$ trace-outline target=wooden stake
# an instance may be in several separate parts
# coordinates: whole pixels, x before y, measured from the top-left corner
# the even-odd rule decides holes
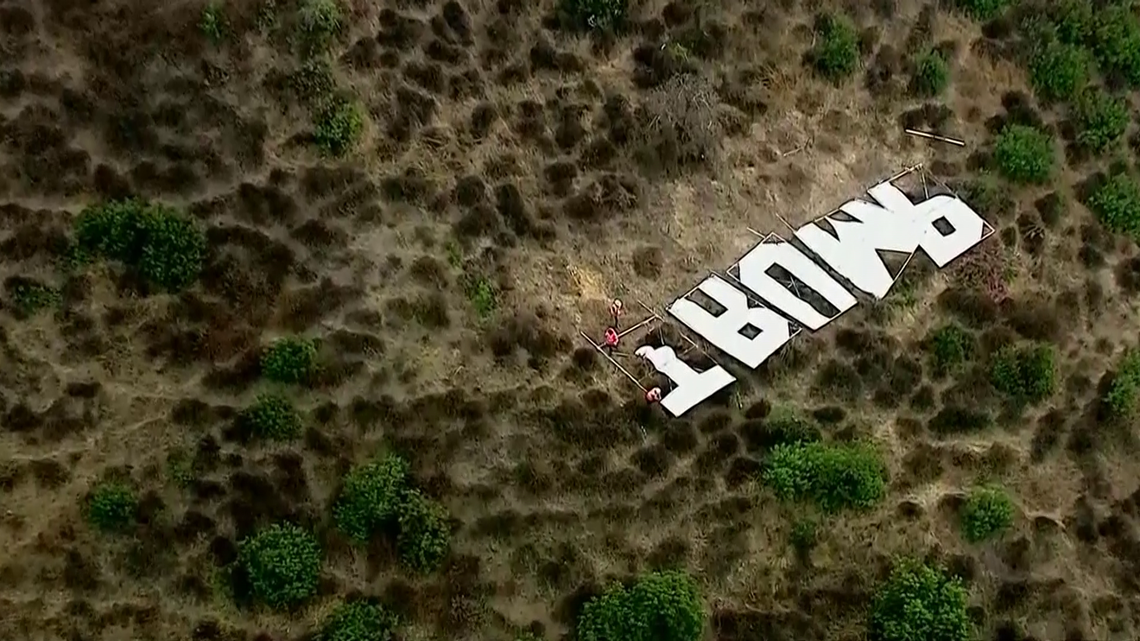
[[[966,143],[962,140],[947,137],[927,132],[925,132],[909,129],[904,129],[905,133],[916,136],[947,143],[953,144],[957,146],[964,147]]]
[[[643,320],[636,324],[623,331],[618,334],[619,339],[624,337],[628,334],[633,332],[656,320],[656,318],[652,317]]]
[[[580,335],[588,342],[601,354],[623,373],[630,380],[641,389],[643,393],[649,391],[619,363],[608,354],[602,347],[597,344],[587,335],[583,332],[579,331]]]

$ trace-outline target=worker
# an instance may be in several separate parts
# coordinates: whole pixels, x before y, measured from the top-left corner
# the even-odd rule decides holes
[[[607,327],[604,334],[603,346],[610,354],[618,346],[619,340],[619,336],[615,328],[611,327]]]
[[[609,310],[613,322],[612,326],[618,329],[620,317],[623,312],[623,304],[621,300],[615,298],[610,305]]]

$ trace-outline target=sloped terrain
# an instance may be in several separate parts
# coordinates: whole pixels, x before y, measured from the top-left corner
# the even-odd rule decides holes
[[[550,0],[339,2],[335,29],[313,17],[318,2],[0,1],[0,505],[0,637],[36,639],[311,639],[340,601],[371,598],[399,616],[399,639],[561,638],[572,634],[583,605],[613,580],[681,567],[700,585],[706,639],[863,639],[873,598],[899,555],[926,559],[964,582],[977,639],[1133,639],[1140,614],[1140,484],[1133,416],[1108,410],[1112,390],[1128,395],[1140,286],[1140,195],[1096,200],[1109,176],[1134,181],[1140,26],[1133,10],[1063,2],[1005,8],[981,21],[951,3],[898,1],[634,2],[620,28],[589,30]],[[918,254],[886,301],[862,303],[818,333],[803,333],[755,372],[716,356],[740,381],[679,420],[664,415],[578,336],[601,333],[612,297],[660,307],[744,254],[762,234],[813,220],[883,179],[916,164],[967,200],[998,233],[942,272]],[[450,541],[436,567],[414,572],[394,536],[352,541],[332,515],[347,472],[388,452],[403,457],[414,490],[445,510]],[[808,501],[780,500],[763,476],[791,415],[820,441],[872,443],[888,470],[885,494],[870,507],[827,513]],[[81,232],[84,211],[127,199],[164,205],[200,230],[201,256],[175,240],[159,255],[198,257],[189,285],[167,288],[107,245],[92,254]],[[1056,21],[1060,39],[1077,4],[1098,13],[1072,41],[1089,50],[1089,82],[1124,103],[1124,130],[1093,143],[1079,99],[1045,98],[1029,16]],[[282,521],[314,534],[322,563],[313,595],[289,610],[249,602],[250,586],[233,579],[243,541]],[[1012,525],[998,535],[971,543],[960,527],[972,488],[997,485],[1012,498]],[[1017,394],[995,371],[1025,345],[1043,345],[1053,354],[1045,393]],[[273,382],[265,350],[289,336],[313,341],[315,366],[296,382]],[[250,408],[270,394],[285,396],[300,420],[288,439],[257,438]],[[111,483],[135,499],[126,526],[106,533],[92,520],[93,495]],[[850,21],[853,69],[828,77],[826,15]],[[998,143],[1013,125],[1048,133],[1048,152],[1031,157]],[[949,82],[925,93],[915,80],[932,51],[945,63]],[[903,134],[906,126],[965,139],[964,149]],[[805,518],[815,524],[814,546],[792,545]],[[935,347],[949,325],[960,350]],[[1042,154],[1053,160],[1044,180],[1035,179]]]

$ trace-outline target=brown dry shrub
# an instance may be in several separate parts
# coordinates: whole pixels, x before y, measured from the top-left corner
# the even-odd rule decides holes
[[[993,302],[1000,302],[1009,296],[1008,283],[1012,266],[1003,246],[999,242],[983,242],[983,243],[957,260],[952,266],[950,275],[953,280],[962,284],[966,287],[984,292]]]
[[[647,169],[668,172],[679,170],[689,166],[714,166],[719,156],[723,131],[717,109],[719,102],[715,88],[707,78],[693,74],[681,74],[671,78],[648,96],[642,111],[642,128],[643,147],[639,159]]]

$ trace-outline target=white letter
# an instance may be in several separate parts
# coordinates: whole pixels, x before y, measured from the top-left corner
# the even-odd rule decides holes
[[[936,195],[914,206],[900,190],[888,182],[883,182],[869,190],[872,196],[894,215],[900,219],[900,224],[916,224],[921,231],[917,245],[941,268],[980,242],[984,234],[985,223],[971,208],[958,198],[947,195]],[[945,236],[933,224],[940,219],[945,219],[954,230]]]
[[[849,221],[826,218],[835,230],[837,238],[829,234],[816,224],[809,223],[795,232],[796,237],[834,269],[861,290],[881,299],[887,294],[894,280],[876,250],[882,250],[913,254],[924,235],[924,229],[916,218],[913,206],[903,193],[888,182],[872,187],[869,192],[883,207],[861,200],[853,200],[841,206],[840,210],[857,220]]]
[[[927,228],[919,245],[938,267],[943,267],[979,243],[983,239],[985,232],[985,223],[967,204],[960,199],[945,195],[937,195],[919,204],[916,208],[920,213],[921,221]],[[954,230],[948,235],[943,235],[933,224],[940,219],[945,219]]]
[[[812,330],[818,330],[835,318],[823,316],[809,304],[793,294],[777,281],[766,273],[769,268],[778,264],[819,294],[838,309],[837,316],[855,305],[856,299],[820,267],[802,253],[786,242],[760,243],[738,262],[741,283],[777,309],[787,314]]]
[[[671,347],[665,346],[654,348],[650,346],[641,346],[635,353],[651,362],[656,370],[664,374],[678,386],[661,399],[661,405],[677,418],[713,394],[736,380],[732,375],[718,365],[699,374],[678,358]]]
[[[839,273],[861,290],[881,299],[887,294],[894,281],[876,250],[912,253],[920,247],[940,268],[978,243],[984,234],[984,221],[960,200],[943,194],[914,205],[904,193],[888,181],[876,185],[867,191],[881,206],[859,200],[847,202],[839,209],[859,222],[826,219],[834,227],[837,238],[832,236],[815,224],[808,224],[796,231],[796,237]],[[943,217],[955,230],[944,236],[933,224]]]
[[[724,280],[716,276],[711,276],[697,286],[700,290],[725,308],[724,312],[715,316],[694,302],[681,297],[674,301],[668,309],[670,314],[717,347],[751,368],[756,368],[789,340],[791,334],[789,322],[775,312],[765,307],[749,307],[747,296]],[[760,331],[753,339],[740,334],[742,329],[749,325]]]

